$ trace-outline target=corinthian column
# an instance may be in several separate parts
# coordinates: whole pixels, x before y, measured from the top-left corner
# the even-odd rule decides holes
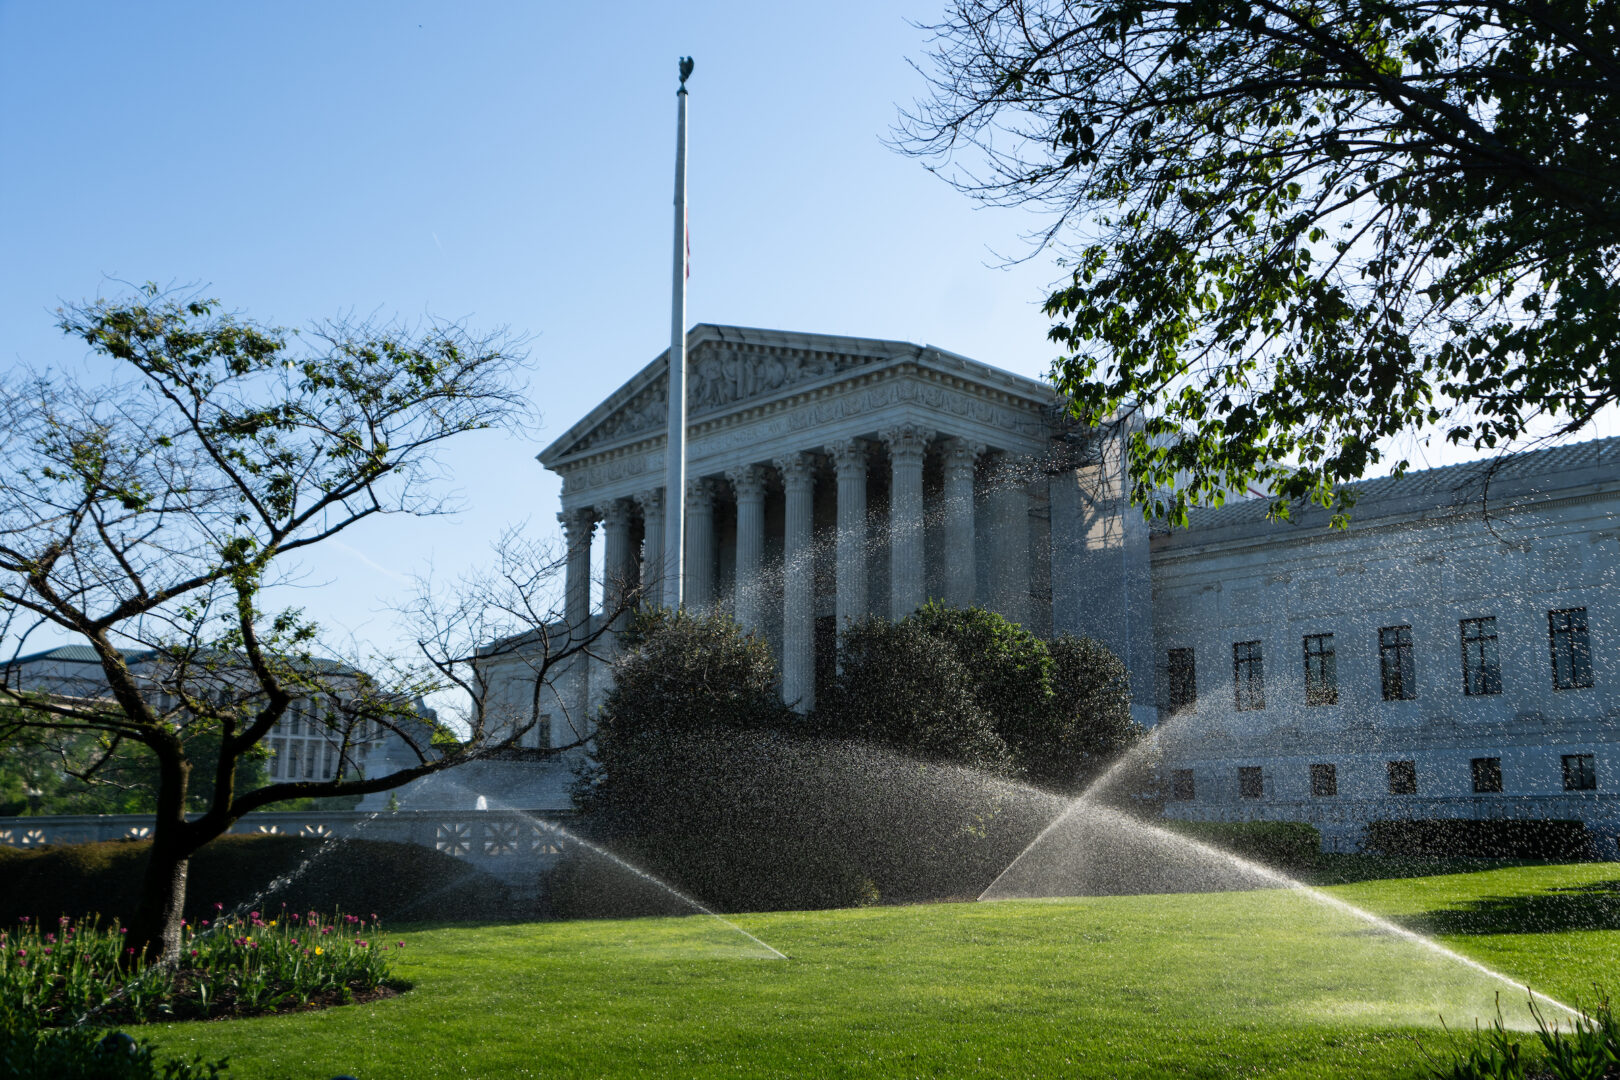
[[[714,519],[714,483],[704,478],[695,478],[687,481],[684,604],[695,609],[704,609],[714,602],[713,587],[715,552]]]
[[[840,633],[850,623],[866,616],[868,612],[867,553],[867,444],[861,439],[844,439],[831,444],[829,448],[837,473],[836,602],[836,623]]]
[[[591,547],[595,525],[595,515],[591,507],[559,513],[558,518],[564,529],[566,548],[564,615],[570,642],[577,645],[590,634],[590,577]],[[588,715],[589,693],[589,658],[581,651],[568,661],[572,672],[571,686],[565,698],[570,714],[568,719],[575,731],[584,732]]]
[[[889,429],[883,434],[891,456],[890,541],[891,618],[898,620],[915,611],[925,600],[923,556],[923,468],[925,450],[932,433],[916,425],[904,424]]]
[[[745,630],[762,630],[762,591],[761,568],[763,556],[764,527],[765,471],[757,465],[729,470],[727,475],[735,491],[737,504],[737,525],[734,600],[734,616]]]
[[[1023,479],[1014,463],[1003,456],[992,477],[989,504],[993,523],[992,596],[994,609],[1014,623],[1026,622],[1030,583],[1029,527],[1029,498]]]
[[[950,440],[945,449],[943,486],[944,524],[945,600],[952,606],[961,608],[973,606],[977,595],[974,484],[975,460],[986,451],[985,445],[958,438]]]
[[[640,494],[635,497],[642,510],[644,525],[641,578],[643,589],[643,606],[650,608],[662,606],[662,576],[664,569],[663,549],[665,528],[664,497],[662,489],[654,489]]]
[[[812,541],[814,477],[812,456],[806,452],[775,459],[775,464],[782,474],[785,493],[784,548],[784,608],[782,671],[784,702],[801,712],[807,712],[814,706],[814,582]]]
[[[604,560],[604,614],[613,616],[612,629],[618,633],[627,628],[629,619],[629,603],[637,588],[639,572],[636,556],[629,541],[633,518],[633,509],[629,500],[614,500],[603,508]]]

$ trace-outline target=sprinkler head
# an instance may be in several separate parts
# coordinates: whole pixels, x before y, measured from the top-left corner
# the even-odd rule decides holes
[[[112,1032],[105,1036],[98,1044],[98,1053],[111,1054],[121,1053],[131,1055],[135,1054],[137,1050],[137,1043],[131,1036],[122,1032]]]

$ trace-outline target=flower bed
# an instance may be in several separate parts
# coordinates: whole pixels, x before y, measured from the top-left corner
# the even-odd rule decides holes
[[[41,1026],[68,1026],[89,1015],[98,1025],[245,1016],[331,1006],[389,996],[403,987],[391,980],[391,961],[404,944],[379,941],[379,921],[351,915],[325,915],[283,911],[271,919],[256,911],[244,918],[228,914],[183,927],[183,945],[178,962],[147,964],[126,944],[127,930],[114,921],[60,919],[45,927],[30,919],[0,934],[0,1007],[36,1017]]]

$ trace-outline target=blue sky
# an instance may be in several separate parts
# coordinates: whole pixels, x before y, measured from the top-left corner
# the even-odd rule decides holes
[[[1052,354],[1037,301],[1057,272],[1049,255],[1003,270],[995,253],[1023,253],[1019,238],[1042,222],[1019,211],[983,210],[882,143],[900,107],[923,91],[907,58],[920,59],[941,0],[816,4],[294,3],[0,3],[0,364],[83,369],[84,351],[52,328],[57,303],[124,291],[121,282],[192,283],[258,320],[293,325],[335,314],[454,318],[529,335],[535,365],[530,390],[543,422],[530,432],[471,436],[445,459],[466,510],[453,519],[366,524],[309,560],[308,588],[291,598],[336,630],[386,645],[393,632],[387,604],[404,599],[410,575],[431,565],[444,575],[478,562],[502,527],[526,520],[534,535],[555,535],[558,486],[532,456],[667,344],[676,57],[693,54],[690,196],[693,264],[688,320],[887,337],[936,344],[1030,376],[1042,375]]]
[[[453,520],[367,523],[309,561],[308,587],[292,598],[337,630],[385,640],[410,575],[431,564],[442,575],[478,561],[504,525],[525,520],[535,534],[555,534],[558,484],[532,460],[536,452],[666,345],[677,57],[695,56],[691,104],[692,320],[928,341],[1036,376],[1050,356],[1036,302],[1054,271],[1049,260],[1001,271],[991,248],[1015,252],[1029,219],[981,210],[881,142],[897,113],[922,87],[906,58],[920,56],[927,35],[907,22],[936,14],[928,1],[908,4],[184,4],[0,3],[0,364],[83,369],[84,350],[52,328],[57,303],[123,291],[123,282],[193,283],[257,319],[291,325],[338,313],[449,317],[529,335],[534,363],[530,391],[543,420],[534,431],[472,436],[446,459],[466,509]]]

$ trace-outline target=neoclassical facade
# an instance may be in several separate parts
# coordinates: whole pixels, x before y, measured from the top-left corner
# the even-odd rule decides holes
[[[1108,643],[1130,667],[1134,712],[1161,747],[1172,817],[1311,821],[1330,847],[1353,847],[1368,820],[1413,817],[1581,818],[1610,848],[1620,833],[1620,627],[1614,615],[1620,559],[1620,438],[1521,454],[1498,469],[1463,465],[1365,482],[1348,531],[1308,508],[1277,522],[1258,499],[1195,512],[1187,529],[1149,528],[1125,499],[1117,443],[1069,423],[1050,387],[930,345],[700,324],[691,332],[684,591],[687,604],[724,606],[766,638],[780,662],[783,699],[805,710],[835,666],[838,627],[870,613],[899,618],[931,598],[995,609],[1039,634],[1084,633]],[[660,355],[538,455],[563,480],[561,519],[568,541],[567,624],[585,627],[632,587],[656,604],[661,590],[667,359]],[[583,733],[611,673],[605,660],[570,667],[552,681],[551,745],[568,745]],[[528,695],[521,683],[526,668],[513,664],[514,693]]]
[[[813,707],[817,686],[833,670],[838,627],[872,613],[899,618],[932,599],[991,608],[1043,635],[1067,629],[1095,632],[1129,653],[1129,618],[1097,619],[1086,590],[1074,588],[1081,560],[1121,555],[1127,524],[1094,449],[1063,420],[1051,387],[928,345],[704,324],[690,333],[684,598],[687,605],[727,607],[742,624],[764,635],[781,661],[783,699],[803,711]],[[625,590],[639,588],[650,603],[659,602],[664,528],[667,356],[660,356],[543,451],[538,460],[563,479],[561,521],[567,540],[566,622],[583,627],[594,609],[613,611]],[[606,672],[572,669],[557,689],[570,715],[584,716]],[[593,592],[593,547],[601,537],[603,574]],[[1136,589],[1146,601],[1145,560],[1140,560]],[[1117,594],[1126,584],[1113,572],[1107,584]]]

